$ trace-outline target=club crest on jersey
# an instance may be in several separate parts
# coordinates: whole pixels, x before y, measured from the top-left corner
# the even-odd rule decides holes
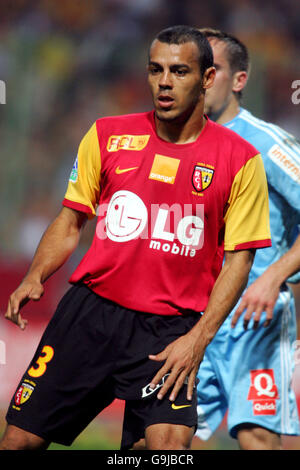
[[[214,173],[214,168],[203,165],[197,164],[194,168],[192,178],[192,182],[193,186],[197,193],[202,192],[209,187],[212,181]]]
[[[15,395],[15,404],[19,406],[26,402],[31,396],[32,393],[34,389],[34,386],[29,383],[25,382],[23,382],[21,386],[18,389]]]

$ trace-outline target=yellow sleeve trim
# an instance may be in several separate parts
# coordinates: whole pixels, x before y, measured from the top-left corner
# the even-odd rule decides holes
[[[234,249],[239,245],[271,239],[270,238],[268,191],[266,177],[261,155],[259,154],[249,160],[239,171],[236,175],[233,182],[226,213],[224,218],[225,222],[225,232],[224,249],[229,251]]]
[[[67,190],[65,196],[65,200],[69,200],[87,207],[88,208],[89,216],[92,217],[96,215],[96,209],[100,194],[101,164],[101,159],[100,150],[97,132],[96,123],[94,124],[83,138],[79,145],[78,154],[71,173]]]

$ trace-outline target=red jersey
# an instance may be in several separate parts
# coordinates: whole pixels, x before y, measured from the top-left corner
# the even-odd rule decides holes
[[[261,157],[255,148],[235,133],[207,119],[205,126],[195,142],[186,144],[170,144],[157,136],[153,112],[103,118],[96,121],[81,142],[63,204],[68,207],[87,213],[89,217],[99,216],[92,245],[71,277],[70,283],[84,282],[96,293],[127,308],[155,314],[170,315],[180,315],[186,310],[201,311],[205,309],[213,286],[222,266],[224,251],[265,247],[270,245],[267,185]]]

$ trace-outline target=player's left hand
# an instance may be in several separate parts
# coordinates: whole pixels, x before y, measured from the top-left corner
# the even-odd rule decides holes
[[[165,375],[169,373],[169,375],[157,396],[158,399],[162,399],[169,389],[173,386],[173,388],[169,398],[172,402],[175,400],[179,391],[188,376],[188,382],[187,399],[192,400],[193,391],[199,366],[204,354],[204,346],[196,337],[189,333],[185,335],[180,337],[171,343],[162,351],[156,355],[149,355],[149,359],[160,362],[165,361],[164,365],[162,366],[153,379],[150,386],[153,390],[157,386]]]
[[[262,276],[255,281],[246,291],[242,298],[240,303],[234,314],[230,326],[235,327],[239,318],[245,312],[243,319],[244,327],[246,330],[252,317],[253,320],[253,329],[257,328],[263,312],[266,312],[266,319],[263,325],[265,327],[269,326],[273,317],[273,312],[275,304],[279,295],[279,287],[268,275],[266,271]]]

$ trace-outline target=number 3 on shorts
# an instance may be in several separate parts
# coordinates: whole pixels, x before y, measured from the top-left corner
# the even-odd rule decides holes
[[[43,355],[40,355],[37,360],[36,363],[38,365],[37,369],[36,367],[32,367],[28,370],[28,374],[32,377],[36,378],[42,376],[45,372],[47,368],[47,363],[49,363],[53,357],[54,353],[53,347],[45,345],[42,350]]]

